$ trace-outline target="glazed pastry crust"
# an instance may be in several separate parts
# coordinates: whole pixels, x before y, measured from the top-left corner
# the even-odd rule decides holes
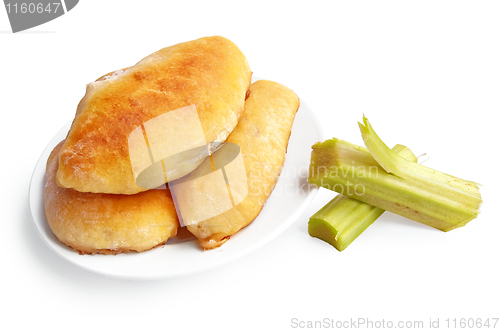
[[[274,188],[278,179],[283,165],[294,118],[299,106],[299,100],[293,91],[282,85],[271,81],[260,80],[251,85],[249,96],[245,104],[245,110],[237,126],[226,141],[239,145],[244,161],[248,187],[248,193],[245,199],[235,207],[217,216],[198,223],[187,226],[190,232],[196,236],[204,249],[213,249],[225,243],[230,236],[249,224],[257,217]],[[202,186],[198,190],[203,191]]]
[[[245,97],[251,81],[251,72],[246,58],[235,44],[221,36],[203,38],[165,48],[148,56],[130,68],[109,74],[95,82],[88,84],[86,93],[78,106],[76,115],[60,154],[56,180],[61,187],[70,188],[83,192],[125,194],[133,194],[146,190],[136,185],[130,159],[128,141],[130,133],[147,121],[167,112],[195,104],[207,144],[214,141],[223,142],[236,126],[244,107]],[[176,178],[187,174],[197,167],[203,158],[195,163],[179,170]]]
[[[46,179],[44,197],[44,205],[48,223],[52,231],[61,242],[83,254],[114,254],[133,251],[140,252],[151,249],[166,242],[170,238],[176,235],[178,227],[178,219],[172,199],[168,190],[151,190],[133,195],[122,195],[83,193],[72,189],[62,188],[57,185],[55,179],[58,163],[58,155],[63,144],[62,141],[52,152],[47,163]]]

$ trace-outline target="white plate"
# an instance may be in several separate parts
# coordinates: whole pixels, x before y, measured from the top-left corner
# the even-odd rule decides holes
[[[46,147],[35,167],[30,185],[29,202],[32,217],[35,226],[43,241],[54,251],[64,259],[91,272],[111,277],[130,279],[157,279],[178,277],[201,272],[229,263],[261,247],[276,237],[290,226],[302,213],[309,204],[317,192],[316,188],[308,185],[307,178],[311,147],[314,143],[323,140],[321,128],[310,108],[302,101],[295,119],[289,143],[284,167],[274,190],[258,217],[249,225],[236,234],[227,242],[219,248],[207,251],[201,250],[196,240],[167,244],[146,252],[138,253],[127,253],[116,255],[81,255],[59,242],[50,229],[46,221],[43,203],[43,197],[46,161],[54,146],[66,137],[70,123],[62,128]]]

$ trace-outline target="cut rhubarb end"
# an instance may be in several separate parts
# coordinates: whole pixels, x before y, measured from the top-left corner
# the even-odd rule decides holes
[[[384,211],[384,210],[356,200],[347,197],[343,195],[338,195],[309,219],[308,230],[310,236],[318,238],[334,246],[337,250],[342,251],[347,247],[377,219]]]

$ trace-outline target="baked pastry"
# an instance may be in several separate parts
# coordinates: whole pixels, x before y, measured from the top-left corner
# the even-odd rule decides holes
[[[141,252],[155,247],[164,243],[170,238],[176,235],[178,227],[178,219],[172,199],[168,190],[151,190],[133,195],[122,195],[83,193],[72,189],[59,187],[56,183],[55,178],[58,166],[58,158],[63,142],[54,148],[47,161],[46,181],[44,196],[44,206],[48,223],[52,231],[61,242],[83,254],[114,254],[133,251]]]
[[[226,140],[229,145],[228,149],[224,146],[201,164],[196,170],[184,177],[169,184],[183,222],[191,233],[195,235],[204,249],[212,249],[225,243],[229,237],[250,223],[257,217],[274,188],[279,176],[283,165],[294,118],[299,106],[299,100],[292,90],[275,82],[261,80],[251,84],[249,96],[245,104],[245,111],[236,127]],[[244,168],[239,166],[239,162],[244,163]],[[244,173],[239,173],[242,168]]]
[[[207,148],[207,143],[224,141],[237,124],[244,107],[245,97],[251,81],[251,72],[246,58],[234,43],[222,37],[215,36],[203,38],[165,48],[150,55],[131,67],[105,76],[93,83],[88,84],[86,93],[78,106],[75,118],[60,153],[56,181],[61,187],[72,188],[81,192],[123,194],[134,194],[182,177],[196,168],[212,151]]]

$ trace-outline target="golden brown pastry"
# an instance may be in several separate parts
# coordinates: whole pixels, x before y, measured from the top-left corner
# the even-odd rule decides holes
[[[60,186],[84,192],[124,194],[134,194],[186,175],[198,166],[209,153],[206,144],[216,141],[223,142],[234,129],[244,108],[245,97],[251,81],[251,73],[247,60],[235,44],[221,36],[203,38],[165,48],[148,56],[132,67],[109,74],[94,83],[88,84],[86,93],[78,106],[75,118],[61,151],[56,179]],[[154,177],[163,168],[166,176]],[[166,158],[174,154],[175,158]]]
[[[83,254],[114,254],[132,251],[142,252],[162,244],[168,239],[176,235],[178,227],[178,219],[172,199],[168,190],[151,190],[133,195],[122,195],[83,193],[72,189],[62,188],[56,184],[55,177],[58,166],[58,154],[63,144],[61,141],[54,149],[48,159],[47,166],[44,199],[45,210],[48,223],[53,232],[61,242]]]
[[[261,80],[251,84],[249,96],[245,104],[245,110],[238,124],[226,141],[233,144],[229,146],[230,151],[225,150],[225,146],[213,154],[212,159],[208,158],[196,170],[185,177],[169,184],[177,204],[182,204],[181,213],[185,226],[197,237],[203,249],[211,249],[219,246],[226,242],[230,236],[253,221],[257,217],[275,186],[283,165],[294,118],[299,106],[299,100],[293,91],[282,85],[274,82]],[[240,154],[244,165],[244,174],[239,174],[238,165]],[[217,215],[202,221],[203,215]],[[235,207],[228,209],[232,203]],[[241,186],[242,178],[245,186]],[[224,183],[225,178],[228,190]]]

